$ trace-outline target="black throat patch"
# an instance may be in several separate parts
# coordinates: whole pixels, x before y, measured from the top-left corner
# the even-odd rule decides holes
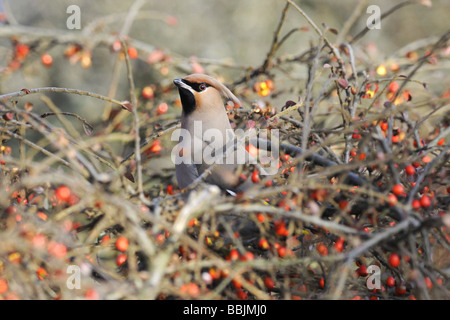
[[[193,93],[187,89],[180,87],[178,87],[180,97],[183,109],[184,110],[185,114],[189,114],[193,112],[194,111],[196,107],[196,103],[195,98]]]

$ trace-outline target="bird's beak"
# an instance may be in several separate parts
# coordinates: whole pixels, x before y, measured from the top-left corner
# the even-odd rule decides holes
[[[191,91],[192,91],[191,87],[187,85],[187,84],[183,82],[183,79],[174,79],[173,82],[177,87],[181,89],[185,89]]]

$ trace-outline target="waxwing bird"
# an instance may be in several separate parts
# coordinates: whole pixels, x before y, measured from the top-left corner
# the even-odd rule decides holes
[[[239,191],[239,176],[235,173],[237,162],[224,157],[229,156],[227,144],[235,138],[224,104],[222,96],[233,102],[235,108],[242,104],[230,90],[217,80],[205,74],[192,74],[180,79],[174,79],[174,83],[178,88],[182,104],[181,127],[179,140],[175,163],[177,180],[180,188],[184,189],[207,170],[212,170],[205,180],[208,183],[215,184],[223,189]]]

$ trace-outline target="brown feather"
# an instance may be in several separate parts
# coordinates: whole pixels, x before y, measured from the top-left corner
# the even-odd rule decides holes
[[[210,85],[220,92],[224,97],[232,101],[235,107],[241,106],[241,102],[240,101],[227,87],[217,80],[212,77],[205,74],[193,74],[186,76],[184,79],[194,83],[202,83],[202,82],[206,83]]]

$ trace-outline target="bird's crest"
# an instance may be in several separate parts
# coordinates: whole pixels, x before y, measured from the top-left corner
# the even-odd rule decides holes
[[[236,108],[242,105],[239,99],[224,85],[220,82],[214,78],[205,74],[193,74],[186,76],[184,79],[191,82],[196,83],[201,83],[203,82],[208,84],[212,86],[216,89],[226,98],[232,101],[234,105],[235,109]]]

